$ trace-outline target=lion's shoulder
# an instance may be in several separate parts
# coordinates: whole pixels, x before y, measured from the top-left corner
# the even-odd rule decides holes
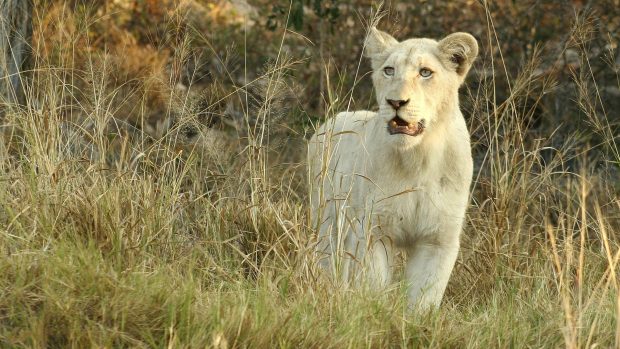
[[[362,111],[341,112],[332,118],[327,119],[316,131],[309,142],[309,154],[310,158],[318,158],[319,154],[323,152],[326,145],[331,148],[332,146],[335,153],[345,152],[348,156],[352,156],[365,147],[359,145],[364,144],[367,137],[367,133],[372,131],[374,127],[374,121],[378,119],[376,112],[362,110]]]

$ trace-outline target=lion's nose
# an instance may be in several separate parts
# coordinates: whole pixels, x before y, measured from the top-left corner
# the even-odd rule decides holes
[[[408,100],[398,100],[386,99],[387,103],[391,105],[394,110],[397,110],[401,108],[401,107],[405,105],[409,102],[409,98]]]

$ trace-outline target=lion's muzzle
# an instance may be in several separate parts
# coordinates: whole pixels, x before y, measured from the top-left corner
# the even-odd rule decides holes
[[[424,120],[420,120],[419,122],[415,123],[409,123],[397,115],[388,122],[387,131],[392,135],[399,134],[403,134],[411,136],[418,136],[423,132],[425,128],[425,124]]]

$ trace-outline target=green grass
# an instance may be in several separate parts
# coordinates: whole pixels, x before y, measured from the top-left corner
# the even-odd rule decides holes
[[[512,83],[509,100],[500,105],[494,100],[495,82],[491,78],[474,91],[465,89],[464,98],[473,109],[470,124],[476,161],[475,182],[460,255],[441,308],[423,315],[409,310],[400,283],[380,294],[335,285],[317,269],[311,247],[315,234],[309,225],[303,132],[292,130],[270,137],[277,93],[266,87],[261,106],[245,115],[245,131],[233,132],[202,129],[199,138],[187,143],[179,132],[196,118],[181,97],[181,121],[158,138],[127,126],[114,115],[118,90],[108,88],[107,74],[94,68],[107,58],[94,54],[85,60],[86,70],[71,65],[72,59],[53,61],[38,56],[28,94],[31,108],[9,105],[3,123],[0,146],[0,347],[158,347],[185,348],[281,347],[285,348],[438,347],[444,348],[565,347],[620,348],[620,203],[616,186],[596,162],[601,156],[616,171],[620,162],[611,111],[600,111],[597,81],[585,75],[575,77],[581,99],[574,102],[590,120],[591,128],[566,138],[556,147],[551,134],[535,139],[523,124],[522,102],[538,92],[528,89],[537,63],[534,59]],[[350,96],[346,89],[326,83],[328,116],[338,111]],[[266,86],[278,86],[293,63],[282,59],[265,73]],[[91,89],[74,94],[77,81],[91,81]],[[68,103],[76,109],[77,117],[66,118]],[[601,144],[589,145],[588,139],[602,139]]]

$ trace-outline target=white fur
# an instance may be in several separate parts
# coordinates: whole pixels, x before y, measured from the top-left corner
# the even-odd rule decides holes
[[[439,305],[458,254],[460,236],[466,210],[473,168],[468,130],[459,108],[458,89],[477,54],[477,43],[469,34],[455,33],[438,42],[430,39],[411,39],[399,43],[389,35],[372,28],[366,43],[366,55],[370,57],[373,68],[373,81],[379,106],[379,112],[361,111],[341,113],[318,128],[309,143],[309,172],[311,184],[312,217],[319,232],[317,250],[322,256],[321,265],[341,276],[345,281],[357,284],[364,282],[380,290],[392,281],[395,253],[400,250],[406,251],[405,277],[407,282],[410,305],[425,308]],[[412,124],[424,119],[426,127],[423,133],[417,136],[387,133],[387,124],[396,114],[386,99],[411,101],[398,110],[398,116]],[[418,74],[421,68],[430,69],[435,73],[425,80]],[[387,65],[395,69],[394,76],[388,76],[382,71]]]

